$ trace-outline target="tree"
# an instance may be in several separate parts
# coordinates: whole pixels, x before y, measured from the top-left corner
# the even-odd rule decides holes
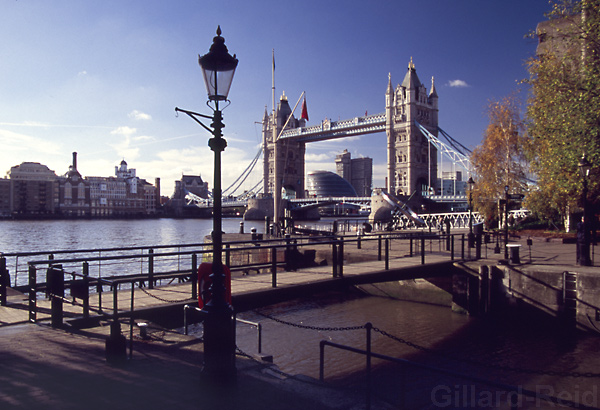
[[[581,206],[583,184],[576,165],[584,153],[593,165],[589,181],[589,198],[597,208],[600,191],[598,166],[600,162],[600,74],[600,0],[556,0],[549,15],[549,21],[543,24],[544,31],[539,29],[537,35],[540,41],[537,56],[528,61],[531,90],[527,111],[527,125],[528,133],[527,156],[538,181],[537,189],[532,191],[526,201],[526,206],[541,216],[549,217],[552,212],[558,211],[566,222],[570,213]]]
[[[527,168],[524,155],[524,144],[526,140],[524,133],[524,127],[519,114],[519,106],[517,98],[513,95],[497,101],[491,101],[488,108],[489,124],[485,132],[482,144],[475,148],[471,156],[471,161],[474,169],[476,184],[474,192],[474,200],[475,208],[482,214],[488,223],[498,219],[498,201],[505,197],[505,186],[509,187],[509,194],[523,194],[527,189],[525,176]]]

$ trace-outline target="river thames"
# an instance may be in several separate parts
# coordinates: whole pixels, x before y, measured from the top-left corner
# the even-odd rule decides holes
[[[345,330],[371,322],[378,331],[373,333],[373,351],[379,353],[408,360],[436,368],[427,370],[374,361],[376,369],[373,378],[376,398],[387,401],[397,408],[421,409],[430,408],[509,408],[510,400],[515,400],[518,408],[561,408],[558,404],[542,399],[547,395],[559,400],[560,404],[581,403],[591,408],[599,407],[598,377],[589,377],[600,368],[600,359],[597,353],[600,340],[596,334],[575,334],[542,317],[518,319],[513,317],[479,318],[453,313],[449,307],[368,296],[351,292],[316,295],[238,314],[240,318],[261,322],[263,329],[263,353],[273,355],[274,362],[283,372],[293,375],[300,374],[315,378],[319,377],[319,341],[325,340],[365,349],[365,329]],[[45,250],[88,249],[192,243],[201,243],[212,230],[212,220],[184,219],[154,219],[144,220],[1,221],[0,251],[7,253]],[[361,393],[364,385],[364,356],[329,348],[326,352],[325,380]],[[252,354],[256,353],[256,330],[240,324],[238,328],[238,345],[242,351]],[[486,385],[484,379],[512,386],[519,392],[535,392],[538,398],[522,394],[514,397],[499,387]],[[227,233],[239,233],[241,219],[223,219],[223,230]],[[244,228],[247,233],[253,227],[263,233],[264,223],[246,221]],[[482,380],[466,379],[446,372],[462,373]]]

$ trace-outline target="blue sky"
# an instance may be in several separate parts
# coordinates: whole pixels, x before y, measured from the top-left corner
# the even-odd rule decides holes
[[[4,173],[24,161],[42,162],[60,175],[67,171],[74,151],[78,152],[78,170],[85,176],[111,176],[122,159],[150,182],[160,176],[164,195],[172,194],[174,181],[184,174],[200,174],[212,186],[214,156],[206,144],[210,135],[186,116],[175,117],[175,106],[210,114],[197,56],[207,52],[219,24],[230,52],[240,60],[229,97],[232,104],[223,111],[228,146],[223,155],[223,184],[226,188],[246,167],[259,149],[261,138],[260,122],[266,108],[271,111],[271,55],[275,49],[277,99],[284,90],[292,106],[305,90],[311,126],[327,118],[335,120],[383,112],[389,72],[394,86],[402,82],[411,56],[421,80],[429,91],[432,75],[439,95],[439,126],[470,149],[480,144],[487,122],[486,107],[489,100],[501,98],[519,89],[518,81],[528,76],[523,62],[535,52],[536,41],[525,38],[550,8],[548,0],[473,0],[271,1],[113,0],[91,1],[59,0],[5,0],[0,3],[0,171]],[[374,186],[383,186],[386,166],[386,134],[377,134],[356,138],[308,144],[306,170],[334,170],[334,157],[347,148],[353,157],[368,156],[374,159]],[[246,187],[254,185],[261,177],[258,166]]]

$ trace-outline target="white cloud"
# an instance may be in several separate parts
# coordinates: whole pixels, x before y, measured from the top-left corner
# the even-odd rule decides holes
[[[328,154],[322,154],[306,153],[305,158],[305,162],[327,162],[331,161],[331,156]]]
[[[451,87],[460,88],[464,88],[469,87],[469,86],[466,81],[458,79],[454,80],[450,80],[448,84]]]
[[[10,152],[14,153],[37,154],[55,155],[61,153],[61,145],[43,138],[41,138],[0,129],[0,143],[5,154]],[[25,161],[31,161],[31,159],[25,159]]]
[[[147,143],[151,142],[155,142],[156,140],[154,137],[150,136],[143,135],[141,136],[137,136],[133,138],[134,141],[139,142],[146,142],[147,145]],[[141,144],[144,145],[146,145],[145,144]]]
[[[136,133],[137,129],[126,126],[122,126],[118,127],[112,131],[111,132],[112,135],[117,135],[130,136]]]
[[[135,120],[148,121],[152,119],[151,115],[145,113],[138,110],[133,110],[132,112],[128,114],[128,117],[133,119]]]

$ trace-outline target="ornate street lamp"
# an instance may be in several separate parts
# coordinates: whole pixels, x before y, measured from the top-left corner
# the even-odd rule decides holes
[[[232,380],[236,375],[235,358],[235,331],[233,319],[233,309],[226,300],[226,287],[222,258],[222,199],[221,176],[221,153],[227,145],[222,133],[223,124],[219,101],[226,101],[238,61],[235,55],[230,55],[221,35],[221,30],[219,26],[208,53],[199,57],[199,63],[201,67],[208,95],[207,105],[213,110],[213,117],[190,111],[175,108],[176,112],[184,112],[213,135],[208,144],[214,152],[213,218],[213,230],[212,235],[213,247],[211,299],[202,309],[204,316],[204,360],[203,373],[217,380],[224,381]],[[212,119],[211,128],[203,124],[197,117]],[[214,102],[214,109],[209,103]]]
[[[588,179],[592,164],[587,159],[584,153],[578,164],[579,171],[583,179],[583,190],[582,194],[583,210],[583,220],[584,240],[582,245],[578,242],[577,246],[580,247],[578,254],[579,258],[578,263],[583,266],[591,266],[590,251],[590,231],[589,226],[588,203],[587,197],[588,195]]]
[[[504,251],[504,260],[508,260],[509,256],[508,249],[508,216],[509,194],[509,187],[507,184],[505,187],[505,208],[504,229],[504,240],[505,244]]]
[[[472,202],[473,198],[472,193],[473,187],[475,183],[471,175],[467,182],[467,183],[469,187],[469,225],[468,244],[469,248],[473,248],[474,246],[473,222],[472,217]]]

